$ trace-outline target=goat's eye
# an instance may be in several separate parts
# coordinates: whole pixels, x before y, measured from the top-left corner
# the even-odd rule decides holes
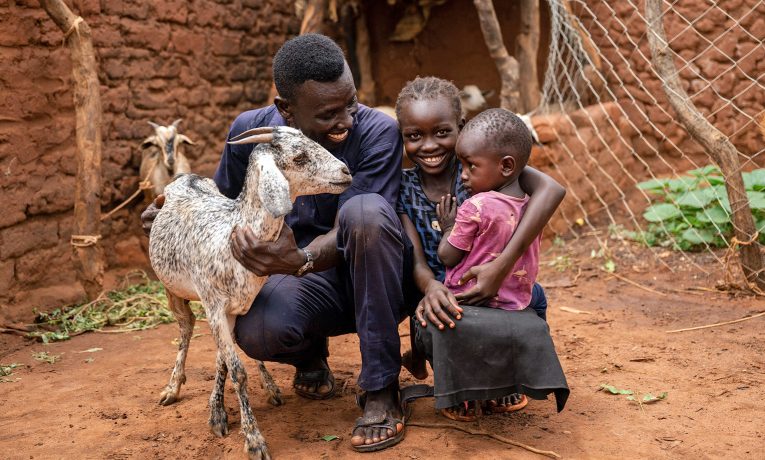
[[[308,155],[304,152],[303,152],[294,157],[293,160],[296,165],[305,165],[308,161]]]

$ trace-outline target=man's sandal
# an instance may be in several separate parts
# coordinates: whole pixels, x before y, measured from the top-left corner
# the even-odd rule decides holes
[[[395,445],[403,440],[406,432],[406,423],[411,413],[411,407],[409,403],[414,400],[423,397],[433,396],[433,387],[425,384],[419,384],[403,388],[399,392],[399,398],[402,415],[400,418],[395,416],[389,412],[375,416],[364,416],[357,419],[353,431],[354,433],[357,428],[378,428],[392,431],[394,435],[376,443],[351,446],[358,452],[373,452],[382,450]],[[363,409],[366,402],[366,393],[362,393],[357,396],[357,404]],[[402,424],[403,428],[398,432],[398,424]]]
[[[336,392],[336,387],[334,377],[330,369],[319,369],[308,371],[296,371],[293,383],[293,388],[296,394],[302,397],[315,400],[325,400],[333,397]],[[317,391],[313,392],[308,391],[298,388],[298,385],[307,386],[316,385]],[[319,393],[318,388],[324,385],[328,386],[331,389],[325,393]]]

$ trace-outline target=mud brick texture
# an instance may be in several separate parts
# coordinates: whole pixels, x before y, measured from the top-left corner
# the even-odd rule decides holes
[[[229,125],[238,112],[265,104],[270,87],[271,57],[286,39],[297,34],[300,26],[290,2],[275,0],[175,0],[165,1],[131,0],[65,0],[72,10],[90,24],[97,55],[103,112],[102,210],[105,214],[137,190],[142,140],[152,132],[147,120],[165,124],[182,117],[181,130],[197,144],[186,149],[195,171],[209,176],[215,169]],[[46,299],[52,287],[62,286],[59,301],[75,299],[81,291],[76,282],[69,243],[75,186],[75,124],[70,57],[61,32],[35,0],[0,1],[0,195],[3,201],[0,216],[0,303],[29,302],[37,291]],[[143,205],[139,197],[127,207],[102,224],[103,243],[110,269],[124,265],[148,267],[145,251],[146,240],[140,229],[139,215]]]

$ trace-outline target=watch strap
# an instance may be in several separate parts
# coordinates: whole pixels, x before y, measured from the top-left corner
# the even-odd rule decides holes
[[[304,248],[302,250],[306,257],[306,261],[304,265],[303,265],[295,272],[295,276],[299,277],[303,275],[313,268],[313,264],[314,260],[313,255],[310,250]]]

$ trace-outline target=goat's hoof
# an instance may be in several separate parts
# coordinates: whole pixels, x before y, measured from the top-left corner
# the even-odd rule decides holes
[[[284,403],[280,392],[278,391],[275,393],[271,393],[270,392],[269,397],[267,402],[273,406],[280,406]]]
[[[255,445],[249,445],[245,442],[245,450],[250,460],[269,460],[271,459],[264,441],[259,444]]]
[[[159,404],[165,406],[172,404],[177,401],[178,397],[178,393],[171,390],[165,389],[161,394]]]
[[[214,415],[211,412],[211,416],[208,422],[210,429],[213,434],[218,437],[223,437],[228,434],[227,417],[225,410],[220,410],[218,414]]]

